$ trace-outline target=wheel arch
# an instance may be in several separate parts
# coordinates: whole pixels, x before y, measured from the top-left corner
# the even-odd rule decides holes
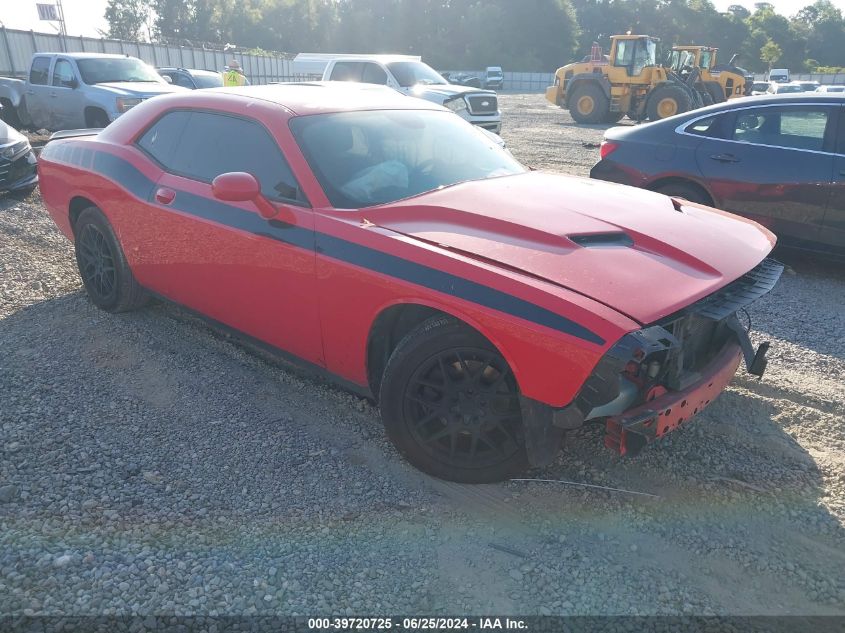
[[[665,186],[674,184],[686,186],[694,188],[700,191],[708,200],[709,206],[717,207],[717,202],[709,189],[702,183],[693,178],[685,176],[665,176],[654,180],[645,185],[646,189],[657,192],[661,188]]]
[[[84,110],[84,117],[86,125],[87,126],[91,127],[91,121],[93,116],[97,114],[102,114],[108,122],[109,118],[108,114],[103,107],[96,105],[87,105]]]
[[[75,236],[75,226],[79,216],[86,208],[92,207],[101,208],[97,204],[84,196],[77,195],[70,200],[68,208],[68,216],[71,229]]]
[[[611,97],[611,86],[610,82],[606,76],[593,73],[578,73],[568,80],[565,87],[565,96],[567,109],[569,109],[571,96],[574,91],[581,86],[589,84],[594,84],[600,87],[609,101]]]
[[[366,351],[366,373],[369,387],[375,399],[379,399],[379,390],[389,358],[400,341],[415,328],[432,317],[441,316],[452,318],[484,338],[503,356],[512,371],[518,386],[521,382],[518,370],[509,354],[490,332],[474,319],[455,310],[420,299],[405,299],[382,307],[371,323],[367,338]]]

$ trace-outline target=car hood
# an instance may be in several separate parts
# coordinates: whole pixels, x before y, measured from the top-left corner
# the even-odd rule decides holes
[[[184,91],[188,89],[178,86],[174,86],[163,82],[161,84],[153,82],[110,82],[106,83],[95,84],[96,87],[103,88],[116,95],[129,97],[148,98],[162,94],[166,94]]]
[[[645,325],[658,320],[723,287],[755,267],[773,248],[775,237],[756,223],[727,213],[639,189],[581,178],[535,172],[456,185],[388,205],[363,210],[364,220],[389,230],[541,279],[592,298]]]
[[[445,85],[438,84],[434,85],[418,84],[411,89],[410,93],[414,96],[426,98],[427,97],[438,96],[444,99],[455,96],[469,93],[484,94],[495,96],[494,92],[468,86],[455,85],[451,84]]]

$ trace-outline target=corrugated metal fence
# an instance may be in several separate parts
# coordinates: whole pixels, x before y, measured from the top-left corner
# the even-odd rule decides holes
[[[0,28],[0,75],[24,77],[28,72],[32,55],[39,52],[81,52],[123,54],[137,57],[156,67],[171,66],[214,71],[221,71],[232,57],[240,63],[251,83],[258,84],[280,81],[294,81],[305,78],[295,77],[291,69],[291,60],[275,56],[253,55],[200,48],[82,37],[64,37],[59,35]]]
[[[824,74],[818,73],[790,73],[790,79],[793,81],[816,81],[822,84],[830,85],[831,84],[845,84],[845,73],[828,73]],[[767,81],[767,75],[765,74],[755,74],[755,81]]]

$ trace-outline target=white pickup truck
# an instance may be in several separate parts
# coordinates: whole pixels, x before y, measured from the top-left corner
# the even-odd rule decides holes
[[[13,127],[30,126],[37,129],[59,130],[85,128],[101,128],[141,101],[160,94],[186,90],[167,83],[153,68],[139,59],[127,56],[83,53],[38,53],[33,56],[27,80],[0,78],[0,103],[3,107],[3,119]]]
[[[408,95],[421,98],[443,105],[470,122],[492,132],[499,133],[501,128],[501,114],[498,107],[498,100],[495,92],[465,86],[451,85],[442,76],[416,56],[394,55],[336,55],[299,54],[294,61],[294,73],[311,74],[322,68],[322,79],[326,81],[349,81],[385,85]]]

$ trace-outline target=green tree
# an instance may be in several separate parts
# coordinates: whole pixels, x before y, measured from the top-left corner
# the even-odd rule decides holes
[[[771,71],[773,64],[780,60],[783,52],[780,46],[770,39],[761,47],[760,54],[760,59],[768,65],[768,70]]]
[[[150,5],[149,0],[108,0],[104,16],[109,25],[109,37],[117,39],[130,40],[138,40],[143,39],[145,29],[148,25],[150,18]]]

